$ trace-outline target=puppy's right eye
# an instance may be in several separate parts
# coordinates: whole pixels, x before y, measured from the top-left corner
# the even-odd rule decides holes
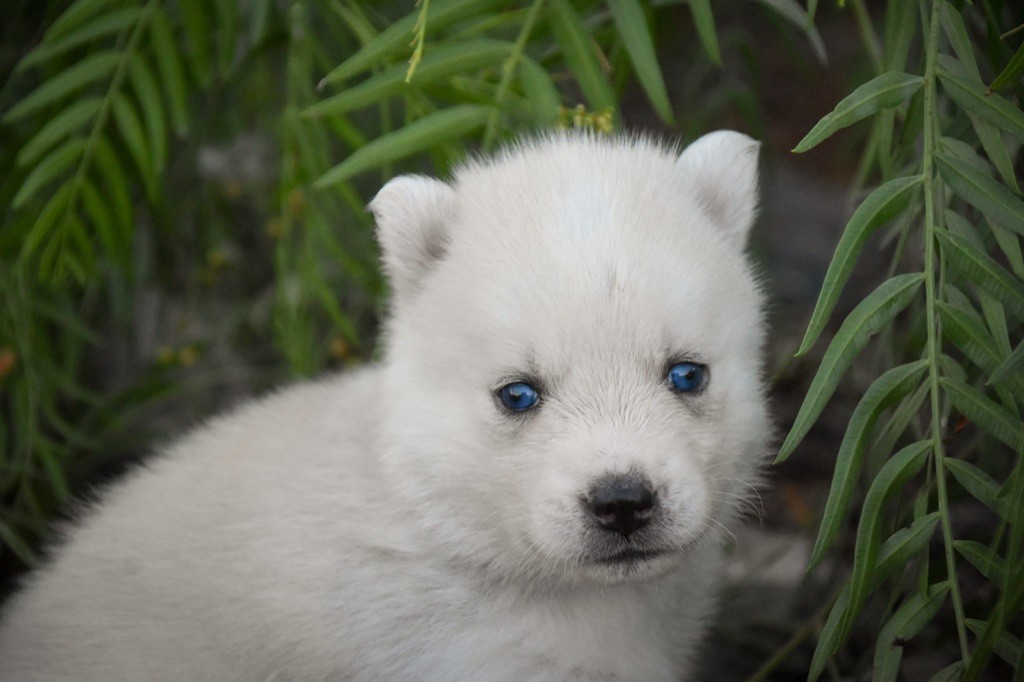
[[[684,361],[674,365],[669,369],[668,376],[669,381],[675,391],[682,393],[691,393],[699,391],[705,384],[706,366],[694,362]]]
[[[520,412],[528,410],[534,407],[539,401],[539,392],[529,384],[524,382],[515,382],[506,385],[499,389],[498,395],[503,405],[508,409],[512,411]]]

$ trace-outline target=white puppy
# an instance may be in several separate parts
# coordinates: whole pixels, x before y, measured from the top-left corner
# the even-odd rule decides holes
[[[361,371],[280,392],[197,430],[105,492],[43,569],[9,603],[0,632],[0,678],[7,680],[677,680],[685,676],[713,605],[723,535],[767,451],[768,430],[760,357],[764,333],[762,298],[743,251],[756,208],[756,142],[736,132],[717,132],[702,138],[679,155],[649,141],[564,135],[524,144],[458,169],[451,184],[410,175],[390,181],[371,203],[394,296],[383,362]]]

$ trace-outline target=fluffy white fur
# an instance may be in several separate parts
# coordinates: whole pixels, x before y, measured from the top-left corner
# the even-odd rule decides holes
[[[290,389],[236,411],[187,436],[109,490],[70,532],[67,541],[8,604],[0,630],[0,678],[7,680],[677,680],[686,675],[710,610],[721,562],[720,541],[760,464],[769,437],[760,360],[764,331],[761,295],[742,250],[756,210],[756,143],[739,133],[717,132],[697,141],[680,155],[648,141],[566,135],[528,143],[460,169],[450,184],[416,176],[388,182],[371,205],[394,293],[384,361],[361,371]],[[597,477],[640,471],[658,490],[658,520],[640,539],[612,537],[584,513],[580,500]],[[679,395],[668,384],[666,369],[679,358],[706,363],[710,380],[699,395]],[[511,414],[494,395],[503,384],[528,377],[541,387],[541,402],[531,413]],[[653,558],[608,563],[600,558],[623,547],[663,551]]]

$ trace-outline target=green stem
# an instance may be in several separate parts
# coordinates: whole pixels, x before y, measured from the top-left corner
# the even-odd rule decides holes
[[[853,0],[851,4],[856,21],[864,43],[876,74],[881,74],[884,70],[884,66],[882,56],[882,51],[880,41],[872,26],[870,16],[864,4],[863,0]]]
[[[412,55],[410,59],[406,75],[405,82],[410,83],[424,51],[427,22],[430,0],[421,0],[421,9],[414,27],[415,37],[413,42],[414,48]]]
[[[922,167],[924,182],[925,212],[925,256],[924,260],[926,297],[927,357],[929,364],[929,380],[932,439],[937,492],[947,571],[961,654],[965,667],[969,665],[970,655],[966,632],[964,611],[958,583],[946,484],[945,455],[941,428],[940,357],[941,353],[940,340],[941,336],[936,313],[937,294],[936,289],[936,234],[940,227],[937,222],[941,217],[941,211],[935,210],[941,206],[941,184],[935,176],[933,159],[939,134],[935,65],[939,39],[940,15],[943,0],[933,0],[929,30],[926,39],[926,67],[924,79],[924,145]]]
[[[498,86],[495,98],[498,105],[488,118],[483,144],[483,151],[487,152],[492,148],[496,135],[500,114],[500,106],[506,96],[518,63],[521,58],[540,12],[544,0],[535,0],[530,8],[512,51],[510,55],[503,65],[501,79]]]

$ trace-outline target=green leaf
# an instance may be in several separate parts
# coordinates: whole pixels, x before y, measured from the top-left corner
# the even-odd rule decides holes
[[[152,171],[155,176],[163,169],[167,156],[167,129],[159,91],[153,74],[143,56],[137,55],[129,62],[128,75],[140,106],[146,128],[149,148],[152,152]]]
[[[880,52],[881,64],[880,71],[903,71],[906,67],[911,45],[917,34],[917,7],[907,3],[893,3],[886,5],[885,15],[881,22],[883,29],[882,43]]]
[[[249,16],[249,21],[247,29],[249,46],[260,46],[265,36],[272,0],[255,0],[252,4]]]
[[[57,498],[62,503],[70,498],[71,494],[67,484],[65,470],[66,465],[61,465],[49,447],[42,447],[37,450],[38,455],[48,479],[51,489]],[[83,436],[80,432],[67,433],[67,429],[60,428],[59,424],[55,424],[51,421],[50,427],[56,426],[58,430],[67,441],[76,440],[80,441]],[[76,442],[75,445],[85,446],[89,441]]]
[[[984,246],[980,236],[980,228],[973,223],[951,209],[947,208],[943,212],[944,223],[947,230],[981,248]],[[971,314],[977,315],[966,296],[959,290],[947,283],[943,291],[951,290],[957,300],[951,302]]]
[[[499,63],[509,55],[513,46],[509,42],[486,39],[478,39],[463,43],[431,49],[417,66],[411,86],[421,87],[448,76],[470,73],[478,69]],[[341,93],[323,100],[307,108],[302,114],[308,117],[319,117],[341,113],[380,102],[385,98],[409,91],[411,85],[406,83],[407,65],[401,64],[384,71],[355,86],[344,89]]]
[[[105,7],[111,5],[114,0],[79,0],[71,4],[54,22],[46,32],[43,42],[51,42],[59,39],[79,26]]]
[[[67,256],[74,255],[73,260],[81,266],[79,272],[72,272],[78,281],[83,283],[95,272],[96,254],[95,248],[90,237],[89,231],[79,218],[77,212],[70,209],[67,214],[65,223],[62,227],[65,237],[72,245],[72,249],[65,249],[62,254],[64,262],[68,260]]]
[[[472,105],[460,105],[430,114],[394,132],[380,137],[357,150],[345,160],[324,174],[315,184],[319,189],[339,183],[357,174],[395,160],[406,157],[436,145],[440,141],[460,137],[485,124],[492,108]]]
[[[590,34],[585,28],[578,14],[567,0],[550,0],[550,17],[552,30],[562,51],[564,59],[577,80],[591,108],[599,112],[615,108],[616,100],[611,83],[602,69],[595,52],[597,46]]]
[[[968,112],[968,117],[987,155],[998,171],[1005,184],[1019,194],[1019,189],[1010,153],[1004,143],[1002,133],[996,125],[973,113]],[[967,45],[956,48],[960,61],[944,55],[938,56],[940,67],[953,76],[959,78],[967,89],[981,87],[981,79],[966,34],[966,30],[959,15],[952,11],[947,4],[945,8],[947,13],[954,17],[959,26],[955,31],[962,31],[963,35],[959,39],[967,41]],[[946,84],[947,89],[951,86]]]
[[[37,558],[26,541],[8,524],[0,520],[0,538],[5,546],[27,566],[35,566],[37,562]]]
[[[1004,307],[992,297],[984,292],[979,292],[979,299],[981,304],[983,316],[992,340],[1001,359],[1011,352],[1011,347],[1008,324]]]
[[[959,139],[943,136],[940,143],[942,151],[948,156],[957,160],[979,172],[986,175],[990,173],[990,165],[982,156],[977,153],[972,145]],[[976,231],[970,230],[971,234]]]
[[[1019,372],[1024,361],[1024,341],[1021,341],[1013,351],[992,373],[989,379],[990,383],[999,383],[1013,373]]]
[[[892,452],[895,445],[906,432],[907,428],[913,419],[918,416],[920,408],[928,394],[928,384],[922,384],[896,407],[891,412],[872,443],[868,452],[880,453],[884,454]]]
[[[115,34],[136,22],[142,14],[142,9],[135,7],[129,7],[105,14],[87,24],[76,29],[70,34],[59,40],[44,42],[31,51],[20,61],[15,71],[21,71],[86,44],[96,39]]]
[[[1002,585],[1005,578],[1006,567],[1003,560],[984,544],[975,541],[961,540],[954,540],[953,547],[978,570],[989,582],[998,585]]]
[[[121,265],[126,267],[130,258],[130,250],[125,248],[118,236],[117,224],[105,201],[90,180],[84,180],[81,185],[80,190],[81,201],[85,214],[89,219],[106,253]]]
[[[920,87],[923,82],[923,77],[897,72],[886,72],[859,87],[850,95],[842,100],[833,111],[820,120],[796,147],[793,151],[797,153],[808,151],[840,129],[847,127],[883,109],[897,106],[914,94]]]
[[[876,644],[872,680],[876,682],[895,682],[898,677],[904,642],[916,636],[924,626],[932,620],[944,602],[950,585],[946,582],[930,586],[926,594],[916,593],[901,605],[880,631]]]
[[[75,102],[48,121],[38,133],[20,150],[17,159],[19,166],[26,166],[35,163],[43,153],[50,149],[52,145],[75,132],[91,120],[99,111],[103,101],[97,97],[88,97]]]
[[[877,553],[878,560],[873,570],[869,572],[870,589],[874,589],[884,580],[897,570],[903,568],[911,558],[925,547],[933,534],[939,520],[939,512],[933,512],[914,521],[911,526],[898,531],[882,544]],[[821,631],[808,673],[808,681],[814,682],[824,670],[828,660],[842,645],[849,633],[848,629],[843,626],[849,604],[850,588],[848,584],[840,593]]]
[[[844,631],[849,633],[854,618],[866,599],[871,582],[871,573],[876,565],[882,527],[885,516],[884,503],[921,469],[932,446],[931,441],[920,441],[903,448],[889,459],[876,476],[864,500],[857,531],[853,568],[850,581],[850,603],[845,621]]]
[[[871,575],[871,589],[875,588],[883,580],[908,563],[912,557],[926,547],[932,536],[939,521],[940,512],[932,512],[913,521],[909,527],[900,530],[895,533],[879,547],[877,564]]]
[[[221,73],[227,73],[234,63],[238,34],[238,14],[239,4],[233,0],[215,0],[212,4],[214,12],[214,21],[216,40],[218,51],[218,67]]]
[[[382,60],[408,48],[412,31],[419,14],[418,9],[395,22],[323,78],[317,88],[344,80],[368,69]],[[499,5],[504,4],[506,0],[432,0],[428,25],[429,31],[437,31],[465,18],[485,12]]]
[[[60,227],[57,222],[65,216],[69,201],[72,195],[72,183],[66,183],[59,186],[37,217],[23,244],[19,258],[22,263],[29,262],[43,244],[49,242],[55,244],[59,241],[53,238],[54,232]],[[42,271],[40,275],[46,275]]]
[[[1021,245],[1019,239],[1012,233],[997,223],[989,222],[989,226],[999,246],[1010,265],[1013,273],[1020,279],[1024,279],[1024,253],[1021,249]]]
[[[1009,61],[1003,71],[993,80],[988,89],[989,92],[993,92],[1002,88],[1014,81],[1024,68],[1024,44],[1023,42],[1014,55]]]
[[[994,126],[973,115],[967,115],[971,122],[986,154],[996,168],[1003,182],[1016,193],[1020,194],[1020,189],[1018,184],[1009,150],[1004,142],[1001,131]]]
[[[943,178],[953,191],[988,217],[1020,235],[1024,235],[1024,201],[1017,197],[1008,189],[985,173],[947,154],[940,153],[935,156],[937,166]]]
[[[946,468],[967,492],[973,497],[1004,518],[1008,517],[1008,506],[999,496],[999,485],[986,473],[976,466],[962,460],[949,457],[944,460]]]
[[[916,194],[923,181],[922,175],[893,179],[874,190],[861,204],[852,216],[843,233],[824,279],[822,288],[804,338],[795,356],[801,356],[811,348],[825,326],[853,269],[864,243],[872,233],[902,211]]]
[[[1024,426],[1020,420],[976,389],[961,382],[953,381],[943,377],[940,382],[955,407],[981,429],[1005,443],[1016,451],[1024,449]]]
[[[828,660],[842,645],[845,640],[844,627],[844,621],[849,601],[849,586],[847,585],[840,593],[832,607],[819,635],[817,644],[812,659],[808,674],[808,682],[815,682],[824,670]]]
[[[946,33],[963,69],[974,80],[980,81],[980,73],[974,55],[973,45],[959,11],[948,2],[943,2],[941,14],[941,22]],[[947,55],[938,55],[939,59]]]
[[[205,88],[212,84],[214,74],[210,52],[210,38],[212,33],[209,18],[206,12],[207,3],[202,0],[178,0],[178,5],[180,12],[180,19],[186,38],[188,60],[195,80]]]
[[[25,180],[12,201],[12,206],[16,209],[21,207],[41,189],[48,184],[56,179],[81,159],[86,143],[85,139],[78,137],[69,140],[64,144],[56,148],[41,161],[35,167]]]
[[[131,238],[132,218],[132,203],[128,182],[121,164],[106,137],[100,136],[97,140],[94,152],[97,167],[107,189],[104,195],[110,205],[115,217],[115,225],[119,230],[123,239],[126,243]]]
[[[188,133],[188,107],[187,103],[185,77],[170,22],[163,10],[157,7],[153,12],[150,22],[153,52],[157,67],[160,74],[162,88],[166,94],[175,131],[180,137]]]
[[[999,365],[1002,359],[1001,354],[994,339],[979,321],[961,310],[939,300],[937,306],[942,324],[943,335],[950,340],[976,365],[991,375]],[[1005,377],[1005,383],[1018,399],[1024,400],[1024,378],[1014,375]]]
[[[553,127],[557,121],[559,108],[561,103],[560,96],[548,72],[534,61],[524,55],[521,59],[518,75],[523,91],[533,110],[535,120],[540,128]]]
[[[944,89],[951,98],[965,110],[979,117],[997,128],[1010,134],[1024,142],[1024,113],[1006,99],[997,94],[986,94],[984,86],[980,82],[974,83],[946,68],[939,68],[938,75]]]
[[[957,661],[944,668],[929,678],[929,682],[959,682],[963,679],[964,665],[962,661]]]
[[[997,262],[967,240],[951,233],[940,231],[936,233],[942,247],[943,255],[948,263],[968,280],[973,282],[998,300],[1013,314],[1019,316],[1024,314],[1024,285],[1004,269]]]
[[[636,73],[648,97],[661,119],[670,124],[675,121],[661,70],[659,66],[654,44],[641,3],[637,0],[606,0]]]
[[[54,77],[48,80],[30,94],[20,99],[6,114],[2,120],[12,122],[22,119],[88,85],[95,81],[109,76],[124,56],[120,53],[113,51],[104,51],[84,58]]]
[[[1006,662],[1013,666],[1019,665],[1024,648],[1024,642],[1020,639],[1008,632],[1003,631],[1000,635],[996,642],[994,649],[996,654]],[[968,619],[964,622],[970,630],[979,638],[983,636],[989,626],[988,622],[975,619]]]
[[[832,483],[823,513],[817,538],[808,564],[811,568],[821,560],[841,526],[856,486],[865,447],[870,438],[874,424],[881,411],[903,399],[918,385],[920,376],[927,367],[927,361],[921,360],[890,369],[872,383],[855,409],[851,417],[837,456]],[[857,588],[852,604],[855,610],[859,608],[866,582],[864,577]],[[873,559],[861,569],[874,565]]]
[[[809,40],[816,57],[821,64],[827,64],[828,60],[824,42],[813,21],[816,2],[812,0],[808,3],[808,9],[806,13],[796,0],[758,0],[762,4],[771,8],[777,13],[805,33]]]
[[[687,0],[690,7],[697,33],[706,53],[714,64],[721,66],[722,62],[714,20],[709,0]]]
[[[889,322],[908,305],[923,281],[923,275],[919,273],[899,275],[883,283],[865,299],[849,314],[830,344],[824,356],[794,423],[781,448],[775,463],[784,462],[810,429],[833,393],[843,373],[870,338]]]
[[[120,93],[116,93],[112,101],[112,110],[114,119],[128,150],[136,163],[151,197],[155,197],[155,184],[152,170],[153,165],[138,116],[134,107],[128,98]]]

